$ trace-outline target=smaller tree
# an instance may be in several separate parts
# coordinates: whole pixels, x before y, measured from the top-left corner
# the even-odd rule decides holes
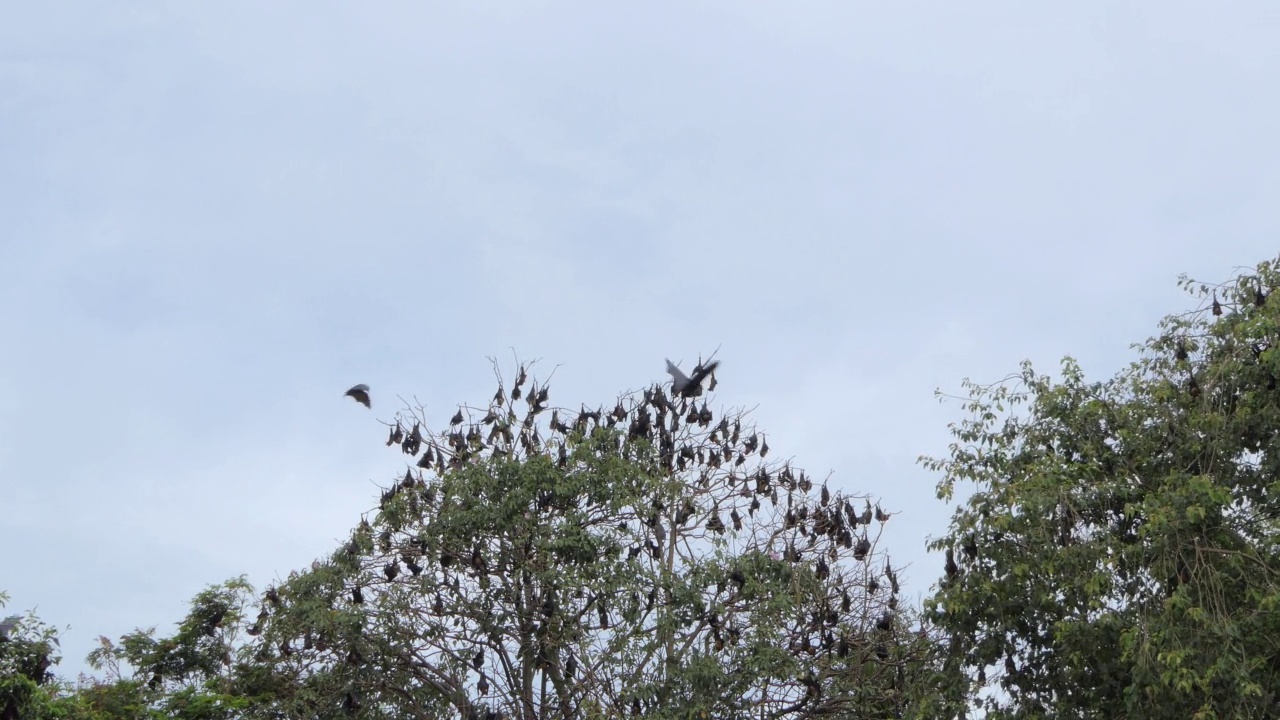
[[[48,717],[52,702],[56,696],[56,687],[51,687],[54,678],[49,669],[61,660],[56,650],[60,644],[55,630],[41,621],[33,614],[25,616],[12,615],[0,620],[0,720],[20,720]],[[0,609],[8,603],[8,595],[0,591]]]
[[[252,587],[242,576],[208,588],[194,597],[188,615],[179,623],[175,634],[157,639],[155,628],[141,629],[123,636],[118,643],[100,636],[100,645],[87,656],[90,667],[105,674],[102,678],[86,679],[73,692],[80,708],[91,717],[118,718],[151,717],[178,718],[184,720],[220,720],[240,717],[259,700],[264,691],[250,650],[243,641],[248,637],[244,611],[255,595]]]
[[[30,617],[12,626],[0,642],[0,720],[146,720],[162,718],[178,720],[227,720],[246,717],[281,718],[272,708],[279,705],[278,698],[294,696],[293,678],[276,673],[257,656],[257,648],[245,642],[260,631],[260,623],[249,623],[243,610],[255,599],[255,591],[242,576],[208,588],[192,598],[189,612],[170,636],[158,637],[154,627],[128,633],[115,642],[100,636],[99,646],[88,655],[88,663],[101,677],[82,676],[74,683],[54,677],[49,670],[59,659],[51,650],[59,643],[53,629]]]

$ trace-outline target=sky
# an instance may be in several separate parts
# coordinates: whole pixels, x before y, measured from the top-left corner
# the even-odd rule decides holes
[[[958,393],[965,378],[994,382],[1028,359],[1048,373],[1068,354],[1100,381],[1125,365],[1162,316],[1196,305],[1175,283],[1179,273],[1217,282],[1276,254],[1280,216],[1280,6],[1269,2],[817,2],[760,2],[9,3],[0,8],[0,269],[0,591],[65,631],[61,672],[75,674],[100,634],[114,638],[141,626],[170,631],[199,590],[244,572],[259,589],[331,551],[405,464],[379,424],[414,397],[443,425],[461,403],[484,405],[494,388],[488,357],[536,359],[539,378],[555,369],[552,404],[576,409],[664,379],[664,357],[688,364],[718,348],[718,403],[749,408],[776,452],[847,493],[867,493],[895,513],[880,547],[906,567],[907,593],[917,601],[940,575],[942,561],[924,543],[944,533],[951,513],[917,456],[944,454],[960,404],[937,402],[935,389]],[[372,386],[372,413],[341,396],[355,382]]]

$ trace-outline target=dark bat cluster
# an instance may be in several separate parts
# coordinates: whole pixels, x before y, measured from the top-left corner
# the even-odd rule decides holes
[[[364,607],[373,594],[411,587],[431,598],[428,615],[452,628],[453,641],[434,643],[440,661],[458,672],[437,689],[481,717],[500,712],[479,701],[501,698],[510,685],[501,664],[490,671],[485,649],[501,655],[511,638],[497,617],[502,608],[480,597],[505,597],[504,605],[527,609],[536,643],[533,666],[559,683],[609,683],[593,659],[573,652],[586,635],[597,637],[604,649],[613,633],[675,606],[674,588],[662,580],[660,569],[691,561],[718,537],[735,549],[737,559],[711,578],[687,613],[681,606],[679,628],[708,652],[730,659],[752,630],[751,616],[762,589],[780,572],[806,590],[788,630],[789,647],[807,670],[769,698],[777,704],[798,703],[819,712],[836,712],[838,699],[823,697],[822,687],[835,675],[903,670],[891,650],[897,629],[899,578],[887,559],[873,566],[876,531],[891,515],[864,499],[860,511],[851,498],[817,483],[787,460],[771,459],[768,440],[738,412],[726,414],[713,408],[706,393],[715,389],[719,361],[699,362],[688,376],[668,360],[669,381],[620,398],[613,407],[551,408],[548,383],[537,383],[521,365],[508,391],[503,380],[486,408],[458,407],[442,430],[432,431],[421,407],[389,423],[387,442],[412,459],[402,478],[382,492],[376,526],[363,520],[334,562],[357,563],[361,569],[332,599]],[[427,521],[473,499],[445,496],[439,479],[480,462],[549,457],[560,470],[571,470],[584,450],[650,462],[661,475],[680,479],[688,490],[675,496],[659,493],[612,518],[597,534],[605,545],[615,545],[641,581],[641,589],[617,597],[581,588],[523,584],[525,596],[503,596],[515,567],[499,546],[479,540],[469,547],[446,547],[419,531]],[[551,516],[582,499],[547,491],[527,511]],[[618,707],[642,712],[664,701],[661,695],[616,696]],[[358,668],[364,664],[359,637],[347,640],[346,663]],[[278,599],[270,590],[254,630],[260,633]],[[279,652],[287,656],[293,650],[290,639],[279,639]],[[342,702],[347,709],[359,698],[350,692]],[[321,641],[325,647],[338,644],[331,633]]]
[[[1202,292],[1209,292],[1210,302],[1207,308],[1213,317],[1223,318],[1224,322],[1247,319],[1252,311],[1265,307],[1274,290],[1266,288],[1261,277],[1243,276],[1237,279],[1235,287],[1219,286],[1210,291],[1206,286],[1201,286]],[[1202,383],[1206,380],[1197,373],[1197,363],[1192,354],[1201,347],[1233,350],[1232,343],[1205,343],[1203,337],[1196,337],[1186,334],[1187,327],[1181,318],[1173,323],[1179,327],[1174,333],[1163,338],[1165,349],[1171,349],[1175,368],[1186,377],[1182,382],[1182,389],[1193,399],[1201,399],[1204,394]],[[1239,360],[1247,364],[1257,364],[1263,355],[1274,343],[1264,338],[1248,344],[1239,355]],[[1275,392],[1279,378],[1273,373],[1267,375],[1265,388],[1269,392]],[[1201,315],[1204,311],[1204,307],[1187,315]],[[1225,301],[1219,299],[1219,291],[1224,292]]]

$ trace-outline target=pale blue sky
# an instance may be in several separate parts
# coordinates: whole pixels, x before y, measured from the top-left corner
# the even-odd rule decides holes
[[[416,395],[444,422],[460,401],[481,403],[493,392],[486,356],[542,358],[544,372],[559,363],[552,401],[575,408],[663,378],[663,362],[721,348],[720,401],[756,409],[774,450],[848,491],[871,493],[896,512],[885,547],[909,568],[910,592],[924,593],[941,567],[923,548],[951,514],[914,458],[944,452],[957,407],[938,405],[932,390],[1002,377],[1028,356],[1048,372],[1069,352],[1099,379],[1120,367],[1161,316],[1191,303],[1173,284],[1180,271],[1217,280],[1280,249],[1280,6],[1270,2],[860,3],[710,3],[9,3],[0,9],[0,348],[0,588],[68,632],[63,670],[77,670],[96,636],[175,622],[203,586],[246,571],[258,587],[328,552],[403,465],[375,421],[395,412],[394,394]],[[358,381],[373,387],[374,414],[340,396]]]

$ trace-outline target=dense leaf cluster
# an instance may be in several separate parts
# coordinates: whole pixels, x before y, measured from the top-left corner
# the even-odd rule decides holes
[[[1140,347],[1141,358],[1107,382],[1086,382],[1078,365],[1067,359],[1058,380],[1035,374],[1028,364],[1017,378],[989,387],[970,386],[969,419],[955,427],[950,457],[925,462],[944,475],[938,493],[948,499],[961,482],[977,488],[956,513],[949,536],[932,543],[949,557],[938,594],[927,603],[928,617],[950,636],[950,672],[943,675],[950,715],[977,701],[991,717],[1098,717],[1100,713],[1149,718],[1276,717],[1280,672],[1280,564],[1276,533],[1280,512],[1280,391],[1280,304],[1269,295],[1280,282],[1272,262],[1219,288],[1183,282],[1205,299],[1201,310],[1163,320],[1160,334]]]

